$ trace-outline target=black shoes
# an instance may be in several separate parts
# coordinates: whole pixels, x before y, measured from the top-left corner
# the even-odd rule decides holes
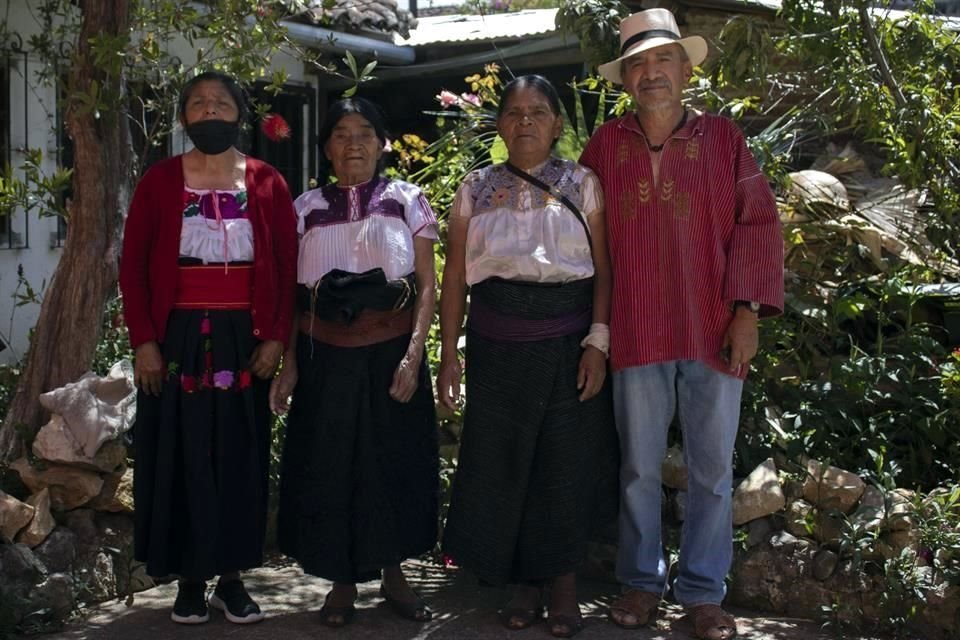
[[[225,616],[230,622],[238,624],[247,624],[259,622],[265,617],[258,606],[246,591],[241,579],[235,579],[224,582],[220,580],[209,600],[210,606],[223,611]]]
[[[209,621],[209,616],[206,595],[206,583],[201,581],[179,582],[178,591],[171,617],[173,621],[182,624],[200,624]]]

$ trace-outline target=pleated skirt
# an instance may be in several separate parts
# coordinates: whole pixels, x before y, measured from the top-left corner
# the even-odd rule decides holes
[[[409,344],[410,335],[363,347],[335,347],[300,333],[297,345],[298,379],[289,416],[283,452],[278,521],[278,540],[281,551],[297,560],[306,573],[337,582],[354,583],[377,579],[381,569],[433,549],[438,531],[438,449],[435,409],[428,367],[424,360],[418,372],[418,387],[410,402],[398,403],[387,395],[396,369]]]
[[[245,311],[174,310],[169,319],[162,352],[167,370],[160,397],[139,393],[134,433],[135,559],[144,562],[150,576],[176,575],[204,579],[261,565],[266,523],[271,415],[268,404],[269,383],[252,376],[247,367],[258,341],[253,337],[250,313]]]

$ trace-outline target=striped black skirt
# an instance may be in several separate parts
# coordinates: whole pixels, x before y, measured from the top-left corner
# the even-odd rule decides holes
[[[473,571],[482,581],[495,585],[552,578],[576,570],[585,557],[588,540],[615,517],[618,503],[618,453],[609,382],[596,397],[580,403],[576,380],[586,330],[541,340],[504,341],[468,328],[466,356],[466,396],[465,421],[448,519],[444,528],[443,549],[457,564]],[[569,289],[523,287],[517,295],[481,289],[485,304],[539,319],[590,305],[590,290],[578,285]],[[471,299],[479,297],[474,286]]]
[[[433,549],[438,531],[438,448],[434,401],[428,368],[424,359],[419,369],[417,391],[408,403],[399,403],[388,396],[394,373],[409,344],[410,334],[369,346],[347,348],[326,344],[300,333],[297,345],[298,379],[288,420],[282,460],[278,530],[279,549],[299,562],[305,572],[336,582],[355,583],[379,578],[381,569]]]

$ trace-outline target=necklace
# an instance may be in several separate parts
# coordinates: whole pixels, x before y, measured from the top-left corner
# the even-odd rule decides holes
[[[651,152],[656,153],[662,151],[667,141],[686,124],[688,116],[688,111],[684,108],[682,116],[680,120],[667,137],[663,144],[655,145],[649,145],[649,138],[644,130],[642,125],[636,112],[633,112],[637,123],[643,133],[646,140],[648,148]]]

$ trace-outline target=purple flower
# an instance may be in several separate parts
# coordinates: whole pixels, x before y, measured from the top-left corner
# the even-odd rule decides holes
[[[482,103],[481,99],[478,95],[470,93],[463,93],[459,96],[461,100],[475,107],[480,107]]]
[[[229,370],[224,370],[213,373],[214,386],[217,388],[226,390],[232,387],[234,379],[234,373]]]

